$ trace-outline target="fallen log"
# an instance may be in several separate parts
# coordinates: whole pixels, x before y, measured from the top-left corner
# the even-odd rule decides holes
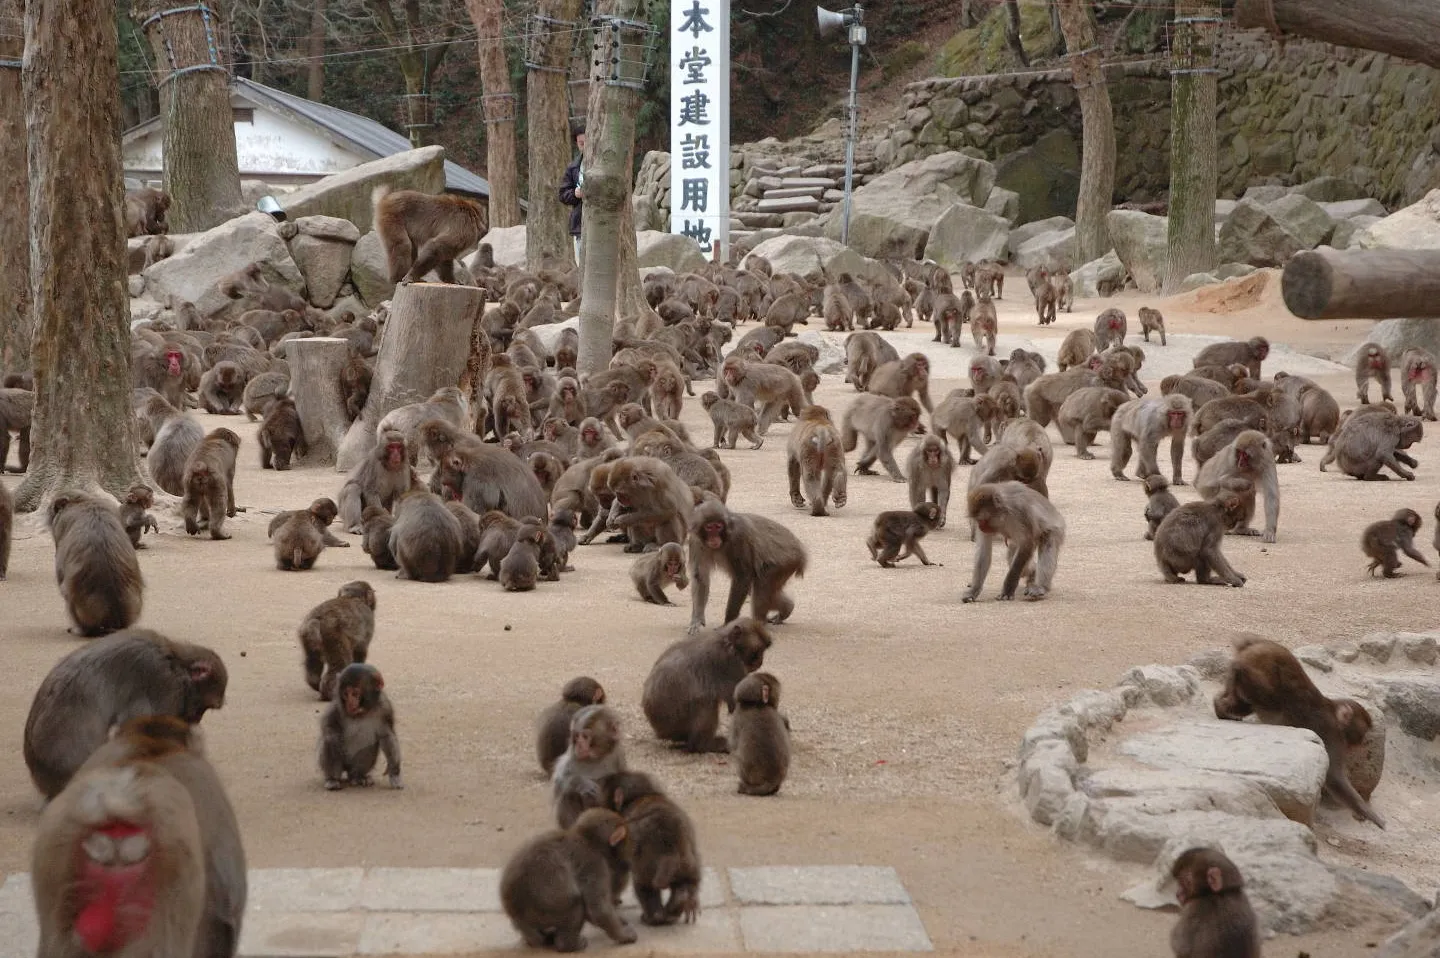
[[[1297,317],[1309,320],[1350,319],[1440,318],[1440,250],[1324,250],[1298,252],[1285,266],[1282,277],[1282,294],[1286,307]]]

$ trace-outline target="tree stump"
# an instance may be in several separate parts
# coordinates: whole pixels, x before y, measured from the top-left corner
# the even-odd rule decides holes
[[[348,340],[331,337],[314,337],[292,340],[287,343],[286,354],[292,370],[290,393],[295,401],[308,450],[302,462],[313,465],[335,463],[341,445],[350,427],[350,421],[344,403],[339,380],[340,371],[349,359],[350,348]]]
[[[433,283],[411,283],[398,286],[392,299],[390,314],[383,331],[368,401],[340,444],[336,463],[337,471],[347,472],[374,448],[376,424],[390,411],[405,404],[423,401],[441,387],[459,385],[470,358],[472,334],[483,312],[485,293],[476,287]]]

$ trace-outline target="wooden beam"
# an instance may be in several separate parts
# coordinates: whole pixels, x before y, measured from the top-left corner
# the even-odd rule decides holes
[[[1282,278],[1282,293],[1286,307],[1297,317],[1309,320],[1350,319],[1440,318],[1440,250],[1324,250],[1297,253],[1285,266]]]
[[[1237,0],[1234,13],[1236,25],[1242,28],[1278,29],[1283,33],[1394,55],[1440,69],[1440,47],[1434,40],[1440,33],[1440,0]]]

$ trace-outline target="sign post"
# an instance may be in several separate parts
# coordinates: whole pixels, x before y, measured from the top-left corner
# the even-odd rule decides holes
[[[722,263],[729,257],[730,88],[730,0],[671,0],[670,34],[671,84],[671,232],[690,237],[708,258],[714,243],[719,242]]]

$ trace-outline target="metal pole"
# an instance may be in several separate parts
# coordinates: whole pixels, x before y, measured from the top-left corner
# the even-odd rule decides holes
[[[845,179],[841,239],[842,245],[848,245],[848,238],[851,213],[854,170],[854,158],[855,144],[858,133],[858,77],[860,58],[860,44],[856,42],[852,33],[852,57],[849,92],[848,123],[846,138]],[[861,8],[857,5],[855,9],[858,15]]]

